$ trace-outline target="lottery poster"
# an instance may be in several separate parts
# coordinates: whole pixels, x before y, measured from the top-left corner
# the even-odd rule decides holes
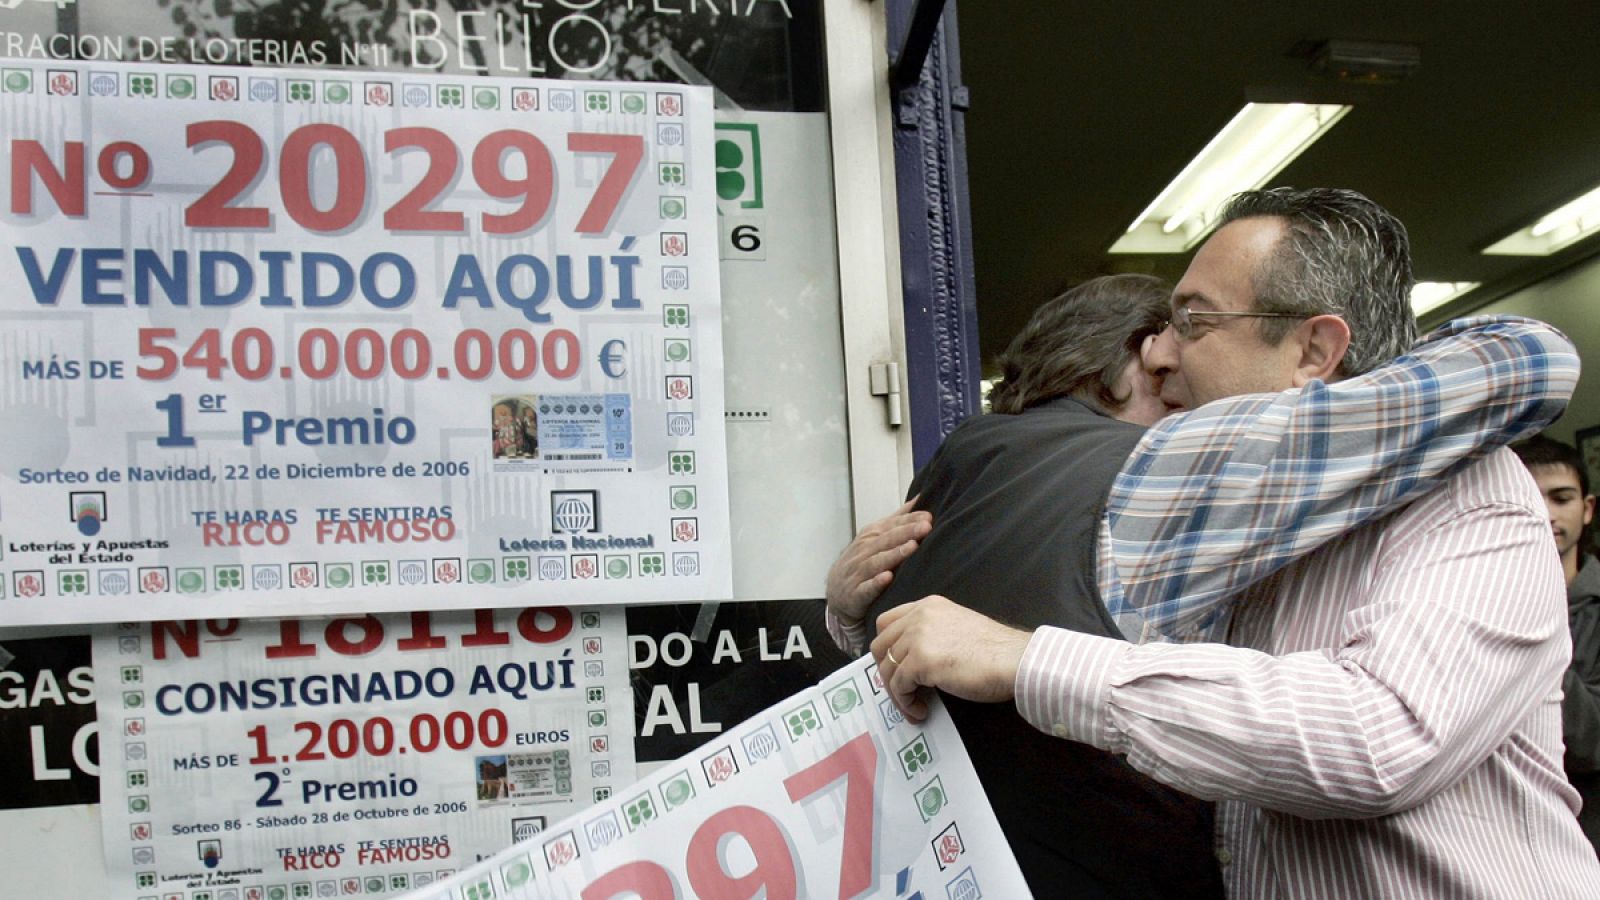
[[[0,772],[7,773],[0,781],[0,810],[7,810],[98,803],[99,745],[89,636],[63,636],[50,638],[0,639]]]
[[[606,798],[635,779],[623,614],[616,607],[545,607],[314,619],[176,621],[108,627],[95,636],[94,663],[102,736],[101,807],[109,900],[252,900],[393,894],[437,882]]]
[[[904,720],[892,706],[870,658],[861,659],[640,782],[451,879],[413,891],[407,900],[487,900],[491,898],[607,898],[631,896],[652,900],[692,897],[836,897],[1011,898],[1031,896],[950,720],[938,703],[923,726]]]
[[[485,606],[484,592],[515,592],[516,601],[590,604],[720,600],[731,596],[713,125],[709,87],[199,66],[14,61],[0,68],[0,284],[0,525],[0,625],[262,615],[304,615]]]
[[[634,691],[635,726],[634,748],[643,775],[653,771],[656,765],[677,759],[778,702],[813,685],[851,660],[826,633],[822,599],[720,604],[710,616],[703,605],[657,605],[628,607],[626,614],[629,636],[629,665]]]

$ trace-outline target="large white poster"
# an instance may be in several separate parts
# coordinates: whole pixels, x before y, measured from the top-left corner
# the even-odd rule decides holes
[[[1030,897],[954,726],[937,700],[926,724],[905,721],[889,701],[871,658],[863,658],[629,788],[444,883],[415,890],[409,900],[490,900],[495,897],[582,900],[766,897],[770,900],[872,896],[956,900]]]
[[[515,591],[516,602],[605,603],[725,599],[731,594],[711,98],[705,87],[171,66],[16,62],[1,69],[0,292],[0,510],[4,517],[0,625],[177,618],[484,606],[484,591]]]
[[[260,900],[396,893],[439,880],[610,796],[633,779],[632,714],[622,609],[549,607],[304,620],[210,620],[139,624],[101,632],[94,645],[95,678],[102,733],[100,756],[107,899]]]

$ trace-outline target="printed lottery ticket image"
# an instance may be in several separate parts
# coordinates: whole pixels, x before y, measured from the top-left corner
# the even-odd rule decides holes
[[[893,897],[974,900],[984,897],[1022,898],[1031,896],[947,713],[936,698],[923,724],[907,721],[891,702],[871,657],[864,657],[824,679],[821,684],[791,697],[603,801],[544,827],[529,827],[514,846],[471,868],[405,895],[408,900],[485,900],[489,898],[571,900],[623,897],[663,900],[698,897],[838,898]]]

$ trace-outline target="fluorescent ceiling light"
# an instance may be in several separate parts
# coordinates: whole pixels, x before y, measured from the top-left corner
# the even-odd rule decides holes
[[[1600,187],[1596,187],[1542,217],[1532,225],[1508,236],[1482,251],[1488,255],[1547,256],[1568,246],[1600,229]]]
[[[1411,304],[1415,315],[1421,316],[1481,286],[1479,282],[1416,282],[1410,294]]]
[[[1110,253],[1182,253],[1198,243],[1213,227],[1215,215],[1224,200],[1239,192],[1262,187],[1349,111],[1351,106],[1324,104],[1251,104],[1247,104],[1206,146],[1155,199],[1111,247]]]

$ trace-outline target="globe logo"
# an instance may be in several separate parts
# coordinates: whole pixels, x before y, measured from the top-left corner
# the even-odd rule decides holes
[[[769,731],[761,731],[747,738],[745,742],[746,751],[752,762],[763,760],[776,750],[778,745],[776,740]]]
[[[578,532],[590,530],[593,525],[593,511],[589,504],[578,498],[567,498],[558,502],[554,510],[553,520],[557,529],[567,532]]]
[[[611,843],[621,836],[621,830],[613,818],[609,816],[590,825],[589,835],[591,846],[597,849]]]

